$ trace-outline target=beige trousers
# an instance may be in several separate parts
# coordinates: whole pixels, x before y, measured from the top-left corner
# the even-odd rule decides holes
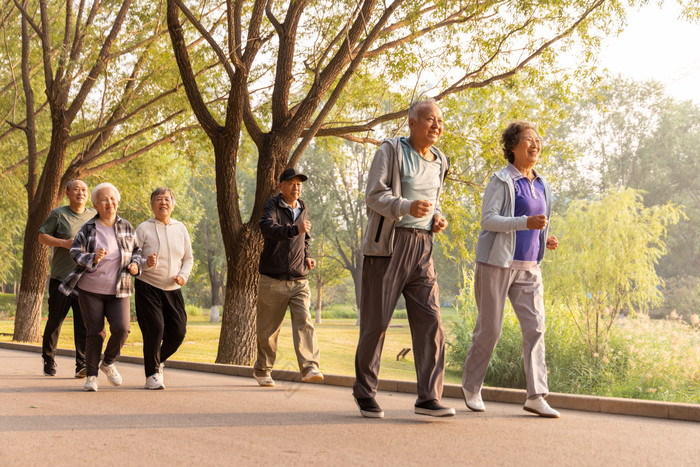
[[[277,341],[287,307],[290,309],[292,324],[293,341],[300,372],[304,374],[310,370],[319,368],[320,354],[314,328],[309,311],[310,303],[310,292],[307,280],[278,280],[265,275],[260,275],[256,325],[257,345],[257,359],[254,365],[254,373],[258,376],[269,375],[274,365],[277,354]]]
[[[506,296],[510,301],[520,324],[523,340],[523,354],[528,398],[548,394],[547,374],[544,339],[545,327],[545,314],[543,298],[543,285],[540,271],[529,271],[500,268],[477,262],[475,272],[475,297],[478,310],[478,315],[463,373],[462,386],[468,391],[474,393],[480,392],[492,354],[501,333],[503,321],[503,313]]]

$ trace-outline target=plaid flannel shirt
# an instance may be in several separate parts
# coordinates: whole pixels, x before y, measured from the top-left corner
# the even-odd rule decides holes
[[[98,215],[84,223],[76,235],[69,254],[77,264],[76,268],[69,274],[58,288],[64,295],[70,295],[75,289],[82,275],[88,271],[94,271],[93,262],[95,254],[96,232],[95,223]],[[141,272],[141,249],[138,243],[135,231],[129,222],[117,216],[114,226],[118,245],[121,253],[121,267],[115,296],[119,298],[131,296],[133,289],[131,275],[127,268],[130,263],[136,263],[138,267],[138,276]]]

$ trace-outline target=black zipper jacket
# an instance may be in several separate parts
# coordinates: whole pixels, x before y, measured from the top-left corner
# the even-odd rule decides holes
[[[307,233],[300,235],[298,225],[309,219],[305,203],[300,200],[296,200],[302,210],[296,220],[292,221],[292,211],[282,203],[282,194],[272,198],[266,202],[259,223],[260,229],[264,239],[264,246],[260,259],[259,272],[270,277],[283,280],[294,280],[306,278],[308,271],[304,260],[309,256],[308,249],[310,237]]]

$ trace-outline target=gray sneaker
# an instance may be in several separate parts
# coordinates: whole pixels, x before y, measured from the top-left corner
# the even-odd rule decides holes
[[[324,381],[324,377],[321,371],[317,369],[314,368],[309,370],[302,376],[301,381],[304,382],[320,382]]]
[[[99,366],[100,370],[101,370],[106,374],[108,378],[110,383],[115,386],[118,386],[122,384],[122,378],[118,371],[117,371],[116,367],[114,363],[107,365],[102,361]]]
[[[257,381],[260,386],[265,387],[274,387],[275,383],[273,379],[272,379],[270,375],[261,375],[263,376],[254,375],[254,379]]]

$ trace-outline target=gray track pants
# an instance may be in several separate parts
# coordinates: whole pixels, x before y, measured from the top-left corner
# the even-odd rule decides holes
[[[492,354],[501,333],[506,295],[509,298],[520,324],[523,338],[524,367],[526,375],[528,398],[548,394],[547,374],[544,339],[545,327],[545,316],[542,278],[539,269],[535,272],[500,268],[477,262],[475,272],[475,295],[478,312],[477,322],[472,337],[472,343],[467,356],[463,373],[462,386],[469,392],[478,393],[481,389]]]

